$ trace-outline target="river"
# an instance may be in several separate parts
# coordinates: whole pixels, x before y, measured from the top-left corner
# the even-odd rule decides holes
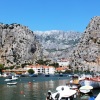
[[[49,91],[47,90],[52,90],[50,91],[54,92],[57,86],[61,85],[65,85],[67,81],[68,82],[69,81],[69,77],[21,77],[17,80],[18,82],[18,84],[17,85],[9,86],[6,84],[8,83],[3,80],[6,78],[0,78],[0,100],[45,100],[47,92]],[[95,95],[97,95],[100,91],[100,90],[94,90]]]

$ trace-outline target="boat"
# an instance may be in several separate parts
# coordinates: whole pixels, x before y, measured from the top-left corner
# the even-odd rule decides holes
[[[79,89],[81,93],[86,93],[90,92],[93,88],[92,86],[86,85],[85,86],[81,86]]]
[[[52,98],[55,100],[64,100],[62,99],[66,100],[64,99],[68,100],[72,100],[71,99],[76,97],[76,95],[77,91],[75,90],[70,89],[68,86],[59,86],[56,88],[56,92],[52,93],[51,94]]]
[[[3,81],[11,81],[11,79],[6,79]]]
[[[35,74],[29,74],[30,77],[37,77],[39,75]]]
[[[95,88],[100,88],[100,76],[98,77],[85,77],[85,79],[79,81],[79,82],[81,86],[88,85],[92,86],[95,90]]]
[[[7,85],[16,85],[18,83],[16,82],[11,82],[7,83]]]
[[[18,79],[18,77],[12,76],[10,78],[3,80],[6,81],[14,81]]]
[[[49,77],[51,75],[49,74],[45,74],[45,77]]]
[[[61,73],[58,75],[61,77],[63,77],[63,74]]]
[[[94,95],[92,89],[93,91],[93,87],[88,85],[84,85],[86,86],[83,86],[79,88],[80,94],[80,99],[84,100],[82,99],[87,100],[96,100],[95,98],[96,98]],[[98,100],[100,100],[100,96],[99,99],[97,99]]]
[[[69,81],[69,82],[66,83],[66,86],[69,86],[69,88],[74,90],[78,90],[80,86],[78,78],[80,76],[76,75],[72,75]]]

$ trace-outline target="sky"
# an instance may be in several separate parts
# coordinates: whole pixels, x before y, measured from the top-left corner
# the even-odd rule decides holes
[[[25,26],[27,26],[33,31],[43,31],[56,30],[69,31],[73,31],[84,32],[92,17],[93,18],[95,16],[99,16],[100,14],[100,0],[0,0],[0,22],[5,24],[9,24],[16,23],[21,24]]]

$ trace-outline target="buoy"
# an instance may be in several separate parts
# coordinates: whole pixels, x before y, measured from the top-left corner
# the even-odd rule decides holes
[[[20,91],[20,94],[24,94],[24,91]]]
[[[30,84],[31,84],[31,82],[27,82]]]

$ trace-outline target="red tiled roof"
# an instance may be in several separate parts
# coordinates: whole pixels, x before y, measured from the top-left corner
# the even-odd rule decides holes
[[[40,65],[30,65],[26,67],[29,68],[42,68],[40,67],[45,68],[52,68],[54,66],[50,66]]]
[[[68,69],[67,67],[59,67],[55,69],[58,71],[60,71]]]

